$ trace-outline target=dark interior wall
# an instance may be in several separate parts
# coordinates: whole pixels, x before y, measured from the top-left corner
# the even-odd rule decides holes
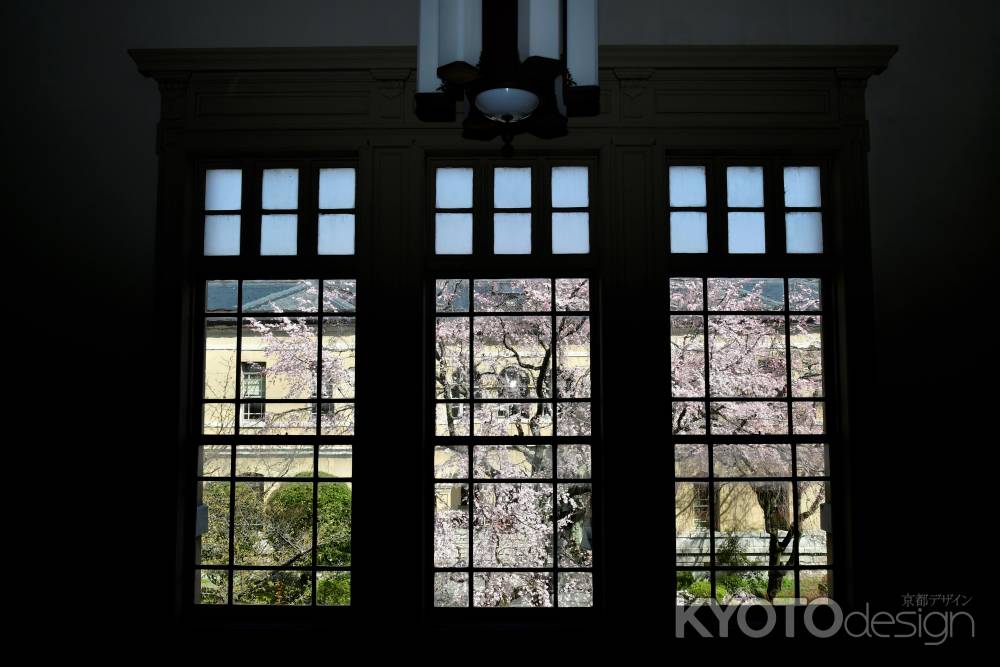
[[[982,432],[986,420],[960,395],[968,386],[985,387],[986,368],[965,350],[987,350],[992,336],[984,321],[942,313],[942,309],[982,302],[988,287],[971,281],[972,269],[992,248],[981,220],[996,181],[995,164],[998,74],[996,3],[946,0],[842,1],[795,0],[695,2],[616,0],[602,6],[601,43],[728,44],[899,44],[900,50],[886,73],[872,80],[867,97],[871,128],[870,177],[877,331],[870,341],[879,351],[878,382],[883,394],[884,429],[867,440],[855,491],[860,511],[856,535],[866,557],[859,566],[858,581],[874,600],[897,606],[900,593],[976,592],[977,567],[956,567],[976,559],[985,513],[970,497],[983,483],[969,480],[992,439]],[[138,368],[155,363],[155,352],[142,347],[141,327],[150,321],[156,181],[154,142],[159,97],[154,83],[137,75],[126,48],[415,44],[418,1],[368,2],[325,0],[280,3],[255,0],[84,3],[52,1],[3,3],[9,120],[3,127],[10,165],[17,167],[13,196],[19,233],[35,232],[19,244],[55,261],[74,286],[70,300],[89,308],[112,307],[129,316],[91,341],[101,353],[63,337],[60,349],[68,362],[102,358],[102,372],[121,379],[118,386],[137,391],[154,376]],[[149,406],[131,405],[129,416],[139,427]],[[103,426],[113,427],[119,417],[105,411]],[[981,404],[990,412],[992,395]]]

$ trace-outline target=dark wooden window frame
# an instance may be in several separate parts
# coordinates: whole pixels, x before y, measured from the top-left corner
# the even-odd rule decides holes
[[[601,605],[583,618],[557,614],[529,621],[583,624],[641,613],[649,594],[633,564],[648,542],[642,538],[651,510],[667,516],[672,503],[661,499],[656,478],[634,477],[634,470],[669,463],[668,440],[635,415],[657,415],[668,396],[666,276],[772,276],[773,256],[670,256],[666,180],[667,161],[695,156],[749,160],[764,157],[793,165],[812,158],[826,164],[823,273],[816,274],[816,255],[782,257],[783,275],[823,276],[828,350],[841,453],[832,470],[838,482],[834,523],[838,600],[849,609],[855,598],[849,570],[858,550],[851,540],[851,471],[876,409],[870,381],[873,355],[867,334],[873,321],[866,157],[868,138],[863,95],[867,79],[885,69],[895,47],[601,47],[601,115],[572,122],[568,138],[550,142],[519,136],[514,158],[593,159],[590,256],[477,256],[472,272],[461,270],[469,258],[432,257],[433,237],[427,234],[429,162],[436,159],[496,159],[497,146],[461,141],[457,125],[422,124],[412,114],[414,48],[378,48],[133,50],[140,72],[159,83],[162,104],[156,144],[159,160],[156,308],[158,349],[169,350],[173,373],[160,388],[161,405],[175,406],[175,421],[150,437],[149,445],[175,455],[175,465],[157,473],[178,492],[159,526],[172,526],[175,547],[172,609],[186,624],[246,627],[268,624],[314,625],[392,619],[438,627],[461,623],[529,622],[518,615],[485,618],[475,610],[444,619],[429,607],[426,557],[427,522],[416,502],[410,511],[387,499],[386,488],[421,498],[426,458],[418,439],[427,418],[427,284],[432,277],[456,275],[593,277],[601,303],[602,414],[606,426],[602,513],[615,541],[594,540],[601,551]],[[206,278],[356,278],[359,284],[356,475],[371,475],[372,489],[357,484],[355,498],[353,607],[332,609],[198,608],[190,601],[190,548],[195,520],[191,499],[200,341],[195,335],[199,287]],[[317,257],[302,246],[315,230],[299,224],[300,257],[202,257],[198,174],[208,164],[230,165],[258,158],[275,162],[322,159],[347,160],[358,167],[356,253],[353,257]],[[406,379],[405,386],[378,384],[390,369]],[[395,443],[391,460],[367,443]],[[635,365],[632,350],[648,350],[649,361]],[[260,238],[247,235],[242,246],[255,251]],[[400,511],[389,532],[378,522]],[[391,421],[378,414],[388,404],[396,413]],[[391,361],[378,353],[389,348],[399,352]]]

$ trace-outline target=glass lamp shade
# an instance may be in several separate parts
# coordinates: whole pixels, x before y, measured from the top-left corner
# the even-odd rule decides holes
[[[492,120],[504,123],[515,123],[528,117],[537,107],[539,103],[539,97],[532,92],[522,89],[505,87],[486,90],[477,95],[475,103],[477,108],[485,115]]]

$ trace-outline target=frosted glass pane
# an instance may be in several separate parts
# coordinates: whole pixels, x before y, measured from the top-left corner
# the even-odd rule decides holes
[[[589,205],[588,167],[553,167],[552,172],[552,179],[551,186],[553,207],[585,207]]]
[[[436,208],[472,208],[473,195],[473,170],[469,168],[438,168],[436,174]]]
[[[706,206],[705,168],[701,166],[670,166],[669,171],[669,202],[671,207],[697,207]]]
[[[670,248],[672,253],[704,253],[708,252],[707,229],[707,214],[703,212],[684,212],[671,212],[670,217]]]
[[[356,174],[354,168],[331,168],[320,170],[319,193],[319,209],[346,209],[355,207]]]
[[[240,215],[207,215],[205,221],[204,256],[227,256],[240,254]]]
[[[319,231],[318,254],[325,255],[349,255],[354,254],[355,232],[355,216],[351,214],[320,214],[319,219]]]
[[[817,212],[794,212],[786,214],[786,248],[788,253],[822,253],[823,247],[821,214]]]
[[[494,208],[531,208],[531,168],[495,168],[494,173]]]
[[[729,243],[728,248],[730,253],[765,253],[765,229],[764,214],[755,212],[733,212],[728,214]]]
[[[494,215],[494,254],[531,254],[531,215],[526,213],[502,213]]]
[[[262,205],[264,209],[296,209],[298,205],[298,169],[265,169],[263,172]]]
[[[438,213],[436,217],[435,250],[436,254],[472,254],[472,215],[467,213]]]
[[[552,250],[554,254],[584,254],[589,253],[589,214],[584,212],[552,213]]]
[[[785,205],[789,207],[821,207],[820,167],[785,167],[784,172],[784,195]]]
[[[291,214],[283,214],[279,215],[262,215],[261,238],[261,255],[295,255],[297,251],[297,215]]]
[[[763,207],[763,167],[748,167],[736,166],[727,168],[727,186],[728,206],[733,207]]]
[[[206,170],[205,205],[205,210],[239,210],[241,206],[241,170],[237,169]]]

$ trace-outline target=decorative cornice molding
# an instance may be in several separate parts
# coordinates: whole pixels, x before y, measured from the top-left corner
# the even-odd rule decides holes
[[[676,69],[693,70],[716,69],[830,69],[849,73],[853,77],[868,77],[883,71],[898,48],[894,46],[870,45],[841,46],[805,45],[755,46],[713,45],[606,45],[600,47],[599,60],[602,69]],[[181,72],[248,72],[382,70],[413,70],[416,64],[416,48],[411,46],[383,47],[222,48],[218,49],[132,49],[129,53],[143,75],[158,79]]]

